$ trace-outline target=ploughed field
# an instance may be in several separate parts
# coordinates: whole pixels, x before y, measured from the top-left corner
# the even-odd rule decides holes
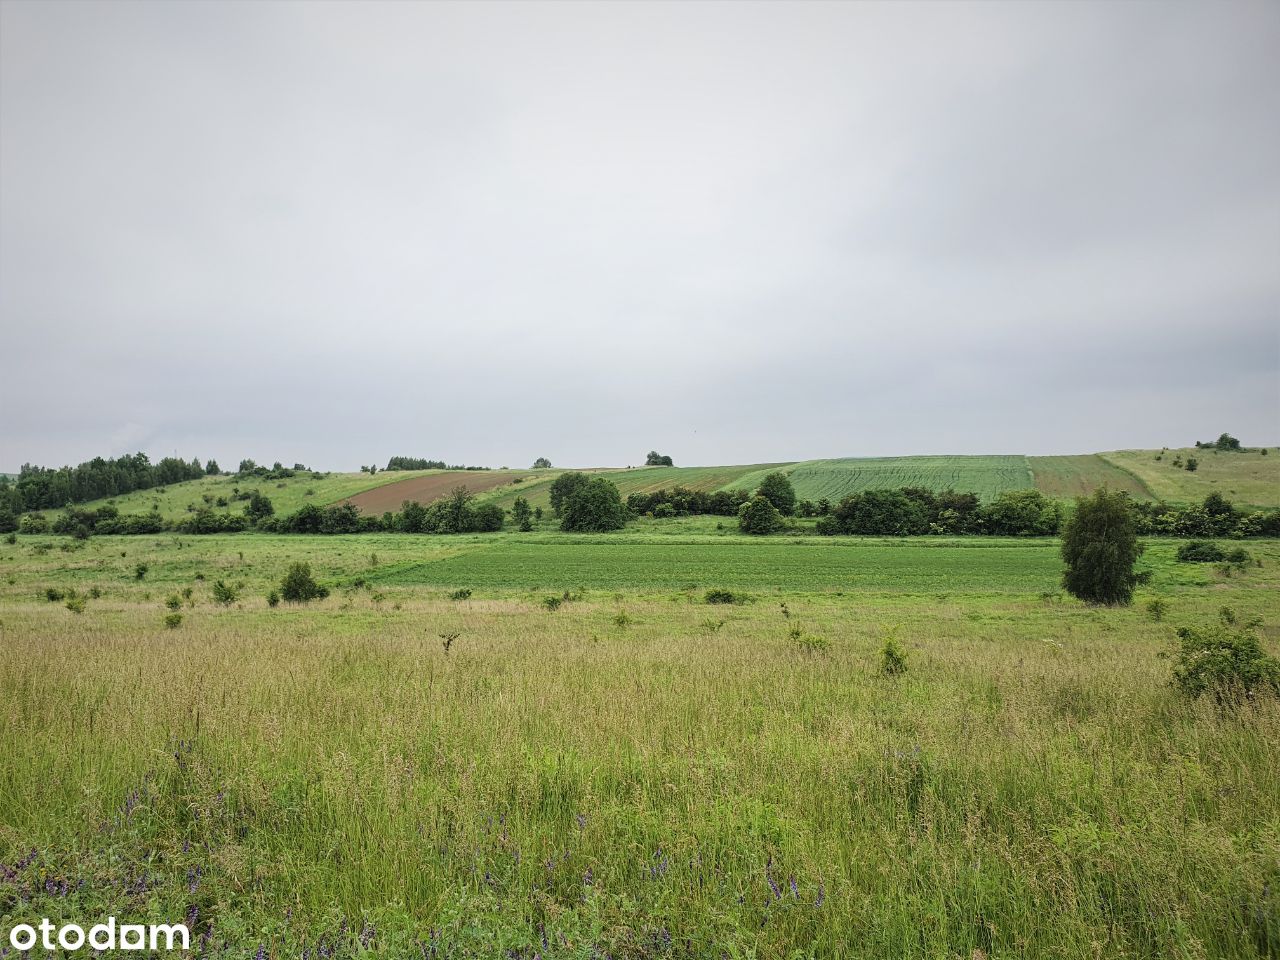
[[[29,918],[191,921],[198,955],[236,957],[1029,957],[1274,957],[1280,942],[1280,707],[1266,699],[1233,712],[1181,699],[1168,685],[1174,629],[1213,622],[1225,606],[1241,621],[1257,617],[1272,654],[1280,641],[1280,541],[1246,543],[1261,565],[1227,576],[1209,565],[1175,563],[1175,542],[1153,541],[1141,563],[1153,576],[1131,609],[1090,609],[1057,593],[1057,542],[982,540],[748,541],[704,525],[652,524],[607,537],[496,534],[483,537],[229,535],[20,539],[0,552],[0,917],[5,928]],[[331,595],[310,604],[269,606],[265,597],[295,560],[306,560]],[[907,650],[907,673],[882,676],[879,652],[890,636]],[[86,601],[80,614],[48,596],[73,590]],[[738,603],[707,604],[710,588],[732,590]],[[1159,622],[1145,608],[1157,597],[1168,605]],[[215,603],[218,580],[237,597]]]
[[[460,487],[475,495],[508,484],[519,474],[502,471],[440,471],[426,473],[378,486],[346,498],[344,502],[355,505],[362,513],[378,515],[388,511],[395,512],[408,500],[426,504],[447,497],[454,490]]]

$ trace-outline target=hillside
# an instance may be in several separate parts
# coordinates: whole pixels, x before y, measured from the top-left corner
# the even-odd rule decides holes
[[[801,499],[837,501],[850,493],[870,489],[910,486],[976,492],[986,501],[1005,491],[1036,489],[1049,496],[1068,500],[1104,485],[1142,499],[1188,504],[1216,491],[1242,507],[1280,507],[1280,452],[1219,453],[1195,448],[1169,451],[1133,450],[1070,456],[1028,457],[1017,455],[842,458],[785,463],[679,467],[589,468],[587,472],[608,477],[624,496],[682,485],[694,490],[753,489],[772,470],[787,473]],[[392,471],[377,473],[330,473],[316,479],[310,472],[282,480],[217,476],[131,493],[111,500],[123,514],[146,513],[154,508],[171,520],[203,508],[242,513],[244,501],[234,497],[260,491],[271,499],[277,514],[289,514],[309,502],[322,506],[348,501],[370,514],[398,509],[404,500],[428,502],[446,495],[457,486],[467,486],[478,498],[509,509],[519,495],[527,498],[532,506],[548,509],[551,484],[563,469],[486,471]],[[1195,473],[1173,463],[1195,456],[1199,465]],[[95,501],[85,506],[96,507],[108,501]]]

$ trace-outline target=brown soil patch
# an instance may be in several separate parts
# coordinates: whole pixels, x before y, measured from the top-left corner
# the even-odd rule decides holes
[[[443,473],[418,476],[387,484],[365,491],[340,502],[353,504],[364,514],[379,515],[387,511],[399,511],[404,501],[415,501],[425,504],[447,497],[455,488],[462,486],[473,494],[493,489],[510,482],[516,473],[496,471],[452,471]]]

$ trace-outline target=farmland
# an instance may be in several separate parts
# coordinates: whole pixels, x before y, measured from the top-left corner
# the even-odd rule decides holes
[[[1262,620],[1267,645],[1280,640],[1280,541],[1248,544],[1264,565],[1234,577],[1174,561],[1175,543],[1153,541],[1141,563],[1153,576],[1133,609],[1086,608],[1056,592],[1056,542],[952,539],[747,542],[710,524],[672,521],[593,538],[542,533],[452,537],[239,535],[20,539],[0,546],[0,743],[0,863],[19,867],[0,893],[29,889],[23,915],[189,917],[207,956],[386,956],[699,957],[711,955],[846,957],[1022,956],[1255,957],[1268,942],[1280,849],[1280,706],[1265,700],[1234,716],[1180,700],[1167,683],[1174,628],[1213,620],[1221,607]],[[325,601],[271,608],[264,598],[289,563],[301,558],[333,592]],[[879,647],[892,635],[907,649],[909,672],[894,679],[878,673]],[[78,615],[44,594],[69,588],[98,593]],[[732,588],[742,602],[714,607],[702,598],[708,587]],[[180,626],[165,629],[166,597],[179,597]],[[216,579],[239,591],[228,605],[214,601]],[[1161,623],[1143,611],[1153,596],[1169,605]],[[570,593],[554,612],[542,600]]]
[[[1219,452],[1208,449],[1184,448],[1165,451],[1117,451],[1102,455],[1107,461],[1137,477],[1158,499],[1182,503],[1199,501],[1214,491],[1241,505],[1261,507],[1280,504],[1280,449],[1271,448],[1266,456],[1256,449],[1239,452]],[[1189,471],[1175,463],[1178,459],[1184,464],[1191,456],[1198,460],[1197,470]]]
[[[1135,475],[1109,461],[1105,455],[1028,457],[1028,461],[1036,489],[1049,496],[1060,498],[1071,498],[1088,494],[1100,487],[1105,486],[1114,491],[1126,492],[1136,499],[1147,500],[1153,499],[1151,492]]]
[[[405,501],[429,503],[447,496],[455,489],[463,488],[474,495],[510,484],[513,478],[522,474],[503,471],[438,471],[420,474],[390,483],[385,483],[346,498],[344,502],[352,504],[363,513],[380,514],[386,511],[397,511]]]
[[[867,490],[916,486],[938,491],[949,489],[976,493],[987,500],[1006,490],[1031,489],[1032,479],[1026,458],[1021,456],[938,456],[934,457],[857,458],[809,461],[792,466],[786,470],[799,498],[812,499],[826,498],[834,502],[851,493]],[[742,478],[733,485],[748,490],[758,484],[763,472]]]

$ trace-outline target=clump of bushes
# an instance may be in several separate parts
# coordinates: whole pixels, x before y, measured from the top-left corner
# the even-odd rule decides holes
[[[1199,629],[1184,627],[1178,630],[1179,648],[1173,669],[1173,685],[1183,694],[1193,699],[1209,693],[1221,706],[1253,699],[1260,695],[1280,695],[1280,662],[1263,651],[1251,623],[1238,630],[1225,616],[1222,623]]]
[[[767,535],[783,529],[786,524],[781,513],[771,501],[762,495],[758,495],[742,505],[739,514],[739,528],[744,533],[755,535]]]
[[[579,472],[569,472],[559,476],[550,488],[550,496],[553,509],[561,519],[560,530],[567,532],[605,532],[623,528],[628,520],[629,514],[616,485],[604,477],[591,477]]]
[[[1176,554],[1177,562],[1187,563],[1218,562],[1225,559],[1225,552],[1216,543],[1195,540],[1179,545]]]
[[[183,620],[183,614],[175,611],[165,615],[164,622],[167,629],[177,629],[181,624]]]
[[[726,589],[711,589],[706,592],[704,597],[705,603],[714,605],[717,604],[738,604],[744,602],[745,598]]]
[[[323,599],[329,595],[328,589],[316,582],[312,575],[309,563],[297,562],[291,565],[280,585],[280,596],[286,601],[292,603],[305,603],[315,599]]]
[[[81,614],[86,610],[87,598],[72,591],[68,596],[65,602],[66,609],[75,614]]]
[[[149,569],[148,565],[145,563],[139,563],[135,565],[134,574],[135,579],[140,581],[144,579]]]
[[[461,588],[455,590],[450,593],[449,598],[455,601],[461,601],[469,599],[472,595],[472,590],[469,588]]]
[[[281,598],[278,590],[272,589],[266,596],[267,603],[270,608],[274,608],[278,606]]]

